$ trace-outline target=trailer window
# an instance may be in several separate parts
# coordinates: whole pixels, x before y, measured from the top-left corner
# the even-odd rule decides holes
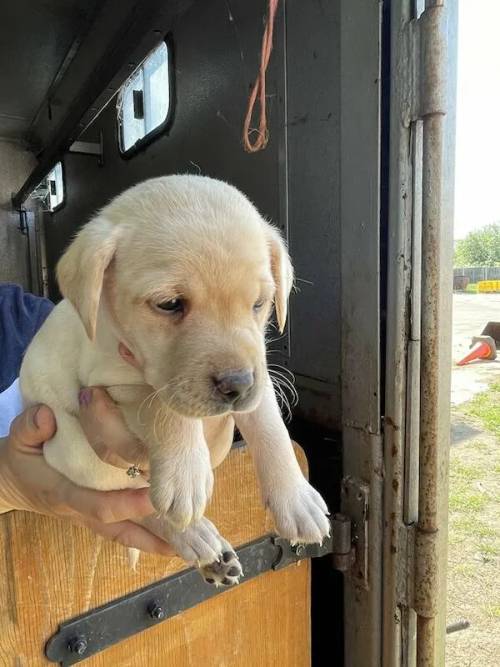
[[[119,94],[117,106],[120,152],[126,153],[145,143],[146,138],[151,138],[160,132],[165,126],[168,120],[171,102],[170,85],[170,59],[169,48],[166,42],[162,42],[159,46],[155,48],[123,86]]]
[[[39,201],[43,209],[48,211],[53,212],[63,204],[65,196],[63,168],[61,162],[58,162],[31,194],[31,198]]]
[[[61,162],[58,162],[48,175],[47,177],[49,193],[49,210],[53,211],[63,203],[64,199],[64,186],[63,171]]]

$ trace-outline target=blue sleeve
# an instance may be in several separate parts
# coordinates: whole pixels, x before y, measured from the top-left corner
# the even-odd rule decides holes
[[[18,376],[23,356],[28,345],[51,311],[54,306],[48,299],[25,293],[19,285],[8,283],[0,283],[0,393],[10,386]]]

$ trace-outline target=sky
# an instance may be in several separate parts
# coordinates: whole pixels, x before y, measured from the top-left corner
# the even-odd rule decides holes
[[[457,0],[459,4],[457,107],[456,168],[455,195],[455,239],[462,238],[468,233],[486,224],[500,221],[500,0]]]

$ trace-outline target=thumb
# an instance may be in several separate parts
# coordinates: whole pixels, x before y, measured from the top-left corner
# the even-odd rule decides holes
[[[54,415],[50,408],[44,405],[40,405],[30,407],[17,417],[14,421],[11,426],[9,437],[10,441],[18,451],[35,453],[38,448],[41,452],[41,447],[46,440],[50,439],[56,430],[56,424]]]

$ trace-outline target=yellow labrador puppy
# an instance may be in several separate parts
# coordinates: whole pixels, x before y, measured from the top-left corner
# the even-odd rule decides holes
[[[44,456],[51,465],[79,485],[102,490],[144,486],[146,482],[100,460],[88,443],[78,422],[78,394],[81,386],[104,385],[119,405],[130,429],[148,446],[150,459],[150,494],[159,515],[146,520],[144,524],[171,543],[183,559],[198,563],[206,580],[227,585],[237,583],[242,571],[233,549],[203,515],[213,487],[213,469],[223,460],[231,446],[235,422],[254,458],[264,501],[273,514],[278,532],[293,542],[320,543],[328,533],[327,506],[301,473],[267,372],[264,331],[274,302],[281,331],[286,321],[287,301],[293,278],[291,263],[279,233],[263,219],[243,194],[227,184],[205,177],[187,175],[156,178],[135,186],[116,198],[81,230],[58,264],[57,275],[64,299],[53,311],[28,348],[21,371],[21,389],[27,405],[43,401],[55,411],[58,433],[44,446]]]

